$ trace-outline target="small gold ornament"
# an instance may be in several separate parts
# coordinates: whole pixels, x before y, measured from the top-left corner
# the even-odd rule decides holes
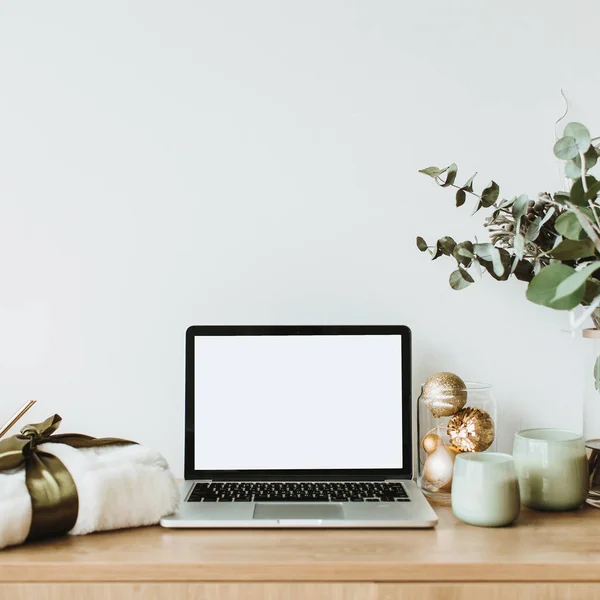
[[[467,407],[462,409],[451,418],[448,423],[447,432],[453,446],[462,452],[480,452],[485,450],[490,447],[494,440],[494,424],[492,419],[488,413],[482,409],[471,407]]]
[[[429,433],[425,435],[422,441],[422,446],[424,451],[428,454],[430,454],[435,451],[438,446],[441,442],[440,436],[433,432],[429,432]]]
[[[447,416],[452,416],[464,407],[467,401],[467,392],[465,384],[463,380],[455,374],[448,372],[441,372],[433,375],[425,382],[422,392],[423,401],[435,418]]]
[[[457,453],[457,451],[445,445],[439,445],[436,450],[427,456],[423,469],[423,477],[431,486],[439,491],[450,491],[452,482],[454,463]]]

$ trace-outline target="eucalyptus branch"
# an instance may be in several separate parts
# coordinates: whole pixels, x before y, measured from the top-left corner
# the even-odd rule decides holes
[[[554,154],[564,165],[569,179],[575,183],[564,191],[541,193],[533,200],[524,194],[509,202],[501,199],[499,185],[493,181],[479,194],[472,191],[474,175],[462,186],[456,185],[458,166],[454,163],[444,169],[429,166],[420,172],[434,179],[439,186],[455,188],[457,207],[464,205],[467,193],[478,200],[474,215],[482,208],[491,208],[483,223],[487,229],[490,241],[485,243],[466,241],[457,243],[449,236],[441,237],[434,246],[429,246],[422,237],[417,237],[416,244],[421,252],[434,248],[433,260],[443,255],[455,257],[459,267],[448,277],[451,287],[456,290],[464,289],[474,282],[467,269],[482,269],[497,280],[503,281],[512,276],[529,283],[526,296],[532,302],[560,310],[570,310],[580,305],[587,306],[585,317],[593,316],[595,326],[600,330],[600,277],[594,277],[600,264],[600,184],[588,173],[600,160],[600,136],[592,138],[588,129],[581,123],[573,122],[566,125],[562,137],[555,139]],[[580,326],[584,319],[579,319],[574,325]]]

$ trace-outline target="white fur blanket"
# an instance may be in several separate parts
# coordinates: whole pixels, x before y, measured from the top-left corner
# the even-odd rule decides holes
[[[69,534],[78,535],[99,531],[155,524],[164,516],[176,511],[179,501],[178,487],[164,458],[158,453],[140,445],[98,447],[94,448],[76,449],[64,444],[46,443],[39,446],[39,450],[53,454],[61,460],[70,473],[76,485],[79,499],[79,510],[76,524]],[[25,469],[21,468],[13,472],[0,474],[0,548],[23,543],[26,539],[31,523],[31,501],[25,482]]]

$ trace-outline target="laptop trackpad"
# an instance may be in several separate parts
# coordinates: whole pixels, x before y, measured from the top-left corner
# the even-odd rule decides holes
[[[343,519],[343,510],[340,504],[285,504],[257,503],[254,510],[253,519],[311,519],[315,520],[324,519]]]

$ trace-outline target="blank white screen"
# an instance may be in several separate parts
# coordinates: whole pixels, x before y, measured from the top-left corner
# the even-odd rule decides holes
[[[293,335],[289,336],[211,336],[195,338],[195,468],[199,470],[296,469],[386,469],[402,467],[402,408],[401,335],[371,335],[309,336]]]

